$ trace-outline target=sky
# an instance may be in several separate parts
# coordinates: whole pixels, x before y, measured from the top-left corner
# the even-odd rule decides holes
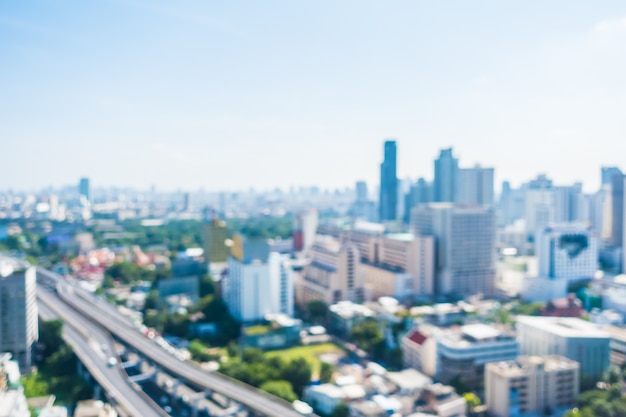
[[[497,182],[508,180],[516,186],[544,172],[561,185],[583,180],[587,192],[599,188],[601,165],[616,165],[626,170],[626,1],[595,2],[571,0],[507,2],[497,1],[367,1],[209,1],[111,0],[63,2],[39,1],[0,2],[0,189],[33,189],[77,183],[80,176],[90,177],[93,186],[129,186],[138,188],[228,190],[316,185],[332,188],[351,186],[359,179],[377,187],[384,139],[398,140],[398,177],[433,179],[433,162],[441,149],[452,146],[461,166],[495,166]]]

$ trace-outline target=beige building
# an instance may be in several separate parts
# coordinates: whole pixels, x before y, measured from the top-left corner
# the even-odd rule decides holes
[[[579,389],[579,363],[563,356],[519,356],[516,361],[499,362],[487,364],[485,371],[485,386],[486,404],[492,417],[503,417],[513,415],[525,415],[535,413],[545,413],[551,415],[574,405]]]
[[[355,245],[348,242],[341,242],[329,236],[319,236],[310,251],[310,262],[304,268],[298,281],[296,291],[297,303],[303,306],[313,300],[319,300],[331,305],[344,300],[360,303],[364,301],[364,289],[365,277],[360,258],[359,251]]]
[[[358,249],[361,263],[369,266],[364,269],[366,274],[365,278],[369,297],[373,299],[382,296],[392,296],[400,298],[410,295],[415,296],[434,294],[435,257],[434,236],[415,236],[410,233],[385,233],[385,226],[381,224],[358,221],[350,227],[342,227],[335,225],[320,226],[318,233],[325,233],[342,241],[349,242]],[[405,281],[410,278],[410,282]]]

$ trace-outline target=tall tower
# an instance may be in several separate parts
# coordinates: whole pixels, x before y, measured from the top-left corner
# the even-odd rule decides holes
[[[10,352],[19,363],[21,369],[28,373],[32,364],[32,353],[33,347],[38,338],[38,316],[36,298],[36,271],[34,267],[19,271],[15,271],[11,268],[5,269],[0,266],[0,352]]]
[[[454,158],[452,154],[452,148],[441,149],[439,158],[434,163],[434,179],[433,183],[434,201],[437,202],[454,202],[457,189],[458,163],[458,159]]]
[[[79,195],[84,198],[87,202],[91,202],[90,183],[89,178],[85,177],[84,177],[80,179],[79,184]]]
[[[380,195],[379,206],[379,210],[380,221],[392,221],[396,219],[397,215],[398,181],[397,177],[396,148],[396,141],[389,140],[384,142],[384,159],[381,165]]]

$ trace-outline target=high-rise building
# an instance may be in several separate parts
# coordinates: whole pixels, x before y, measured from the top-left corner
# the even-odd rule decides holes
[[[368,190],[367,183],[364,181],[357,181],[356,184],[356,202],[360,203],[367,202],[368,200]]]
[[[410,221],[410,213],[412,209],[418,205],[427,203],[432,202],[432,184],[428,182],[423,178],[419,178],[416,183],[411,186],[409,193],[405,197],[405,206],[404,221],[407,225]]]
[[[492,208],[480,206],[472,207],[459,207],[449,203],[433,203],[425,205],[421,205],[413,209],[411,221],[411,229],[416,236],[433,236],[435,240],[435,292],[439,295],[448,295],[464,297],[476,294],[492,295],[494,291],[496,270],[495,259],[495,242],[496,238],[495,221],[495,214]]]
[[[586,279],[593,279],[597,270],[598,264],[599,245],[596,232],[589,226],[585,224],[568,223],[566,224],[556,224],[542,228],[537,233],[535,239],[536,255],[538,259],[540,277],[572,281]]]
[[[246,256],[242,258],[235,256],[228,257],[228,275],[223,289],[224,293],[224,299],[233,317],[240,321],[245,323],[263,320],[267,315],[282,314],[293,316],[293,298],[294,286],[291,268],[287,260],[275,252],[271,252],[266,257]]]
[[[611,235],[608,244],[613,247],[619,247],[623,245],[624,205],[624,187],[625,177],[623,173],[619,172],[613,172],[611,179],[610,190],[611,196],[610,200],[611,204]]]
[[[472,168],[461,168],[458,172],[458,180],[456,197],[456,201],[461,204],[474,205],[493,205],[494,199],[494,168],[484,168],[479,165]]]
[[[79,190],[79,195],[84,198],[87,202],[91,202],[91,195],[90,182],[89,178],[85,177],[84,177],[80,179],[79,183],[78,192]]]
[[[434,163],[433,201],[438,202],[454,202],[457,190],[458,168],[458,159],[454,158],[452,152],[452,148],[441,149],[439,158]]]
[[[32,364],[32,352],[34,345],[38,339],[38,315],[36,299],[36,269],[32,267],[22,270],[15,270],[11,267],[0,265],[0,352],[10,352],[19,363],[21,369],[28,373]]]
[[[225,222],[214,217],[211,220],[205,219],[205,223],[203,223],[203,245],[205,260],[209,263],[225,263],[230,253],[230,248],[228,245],[228,237],[227,226]]]
[[[563,356],[520,356],[514,361],[487,363],[485,371],[485,386],[486,404],[492,416],[497,417],[503,417],[525,415],[544,415],[545,411],[549,410],[556,415],[562,415],[564,411],[574,405],[579,391],[579,363]]]
[[[601,185],[611,185],[612,181],[612,179],[615,174],[622,175],[622,174],[621,170],[617,167],[601,167]]]
[[[358,181],[356,184],[356,198],[352,205],[350,212],[351,216],[356,219],[360,219],[368,221],[375,221],[379,218],[376,210],[375,202],[368,199],[368,190],[367,183],[363,181]]]
[[[380,189],[379,210],[380,220],[383,222],[396,220],[397,216],[398,198],[398,180],[397,176],[396,147],[396,141],[389,140],[384,142],[384,159],[381,164],[380,173]]]

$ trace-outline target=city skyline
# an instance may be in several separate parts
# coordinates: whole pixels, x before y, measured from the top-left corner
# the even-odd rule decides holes
[[[617,0],[600,5],[578,2],[525,3],[523,7],[488,1],[479,4],[455,3],[455,7],[401,1],[391,5],[357,2],[246,5],[190,3],[174,8],[166,3],[122,0],[91,4],[5,4],[0,7],[0,52],[11,65],[0,66],[0,132],[8,175],[0,179],[0,189],[29,189],[72,184],[85,175],[97,186],[127,186],[139,188],[228,190],[288,188],[294,185],[318,185],[323,188],[352,187],[358,179],[376,187],[383,140],[394,139],[398,144],[398,178],[432,178],[433,162],[440,149],[452,147],[463,166],[481,165],[495,168],[496,189],[503,179],[517,186],[544,171],[560,185],[583,181],[586,191],[595,191],[600,185],[600,166],[623,166],[620,156],[626,153],[622,109],[626,107],[626,8]]]

